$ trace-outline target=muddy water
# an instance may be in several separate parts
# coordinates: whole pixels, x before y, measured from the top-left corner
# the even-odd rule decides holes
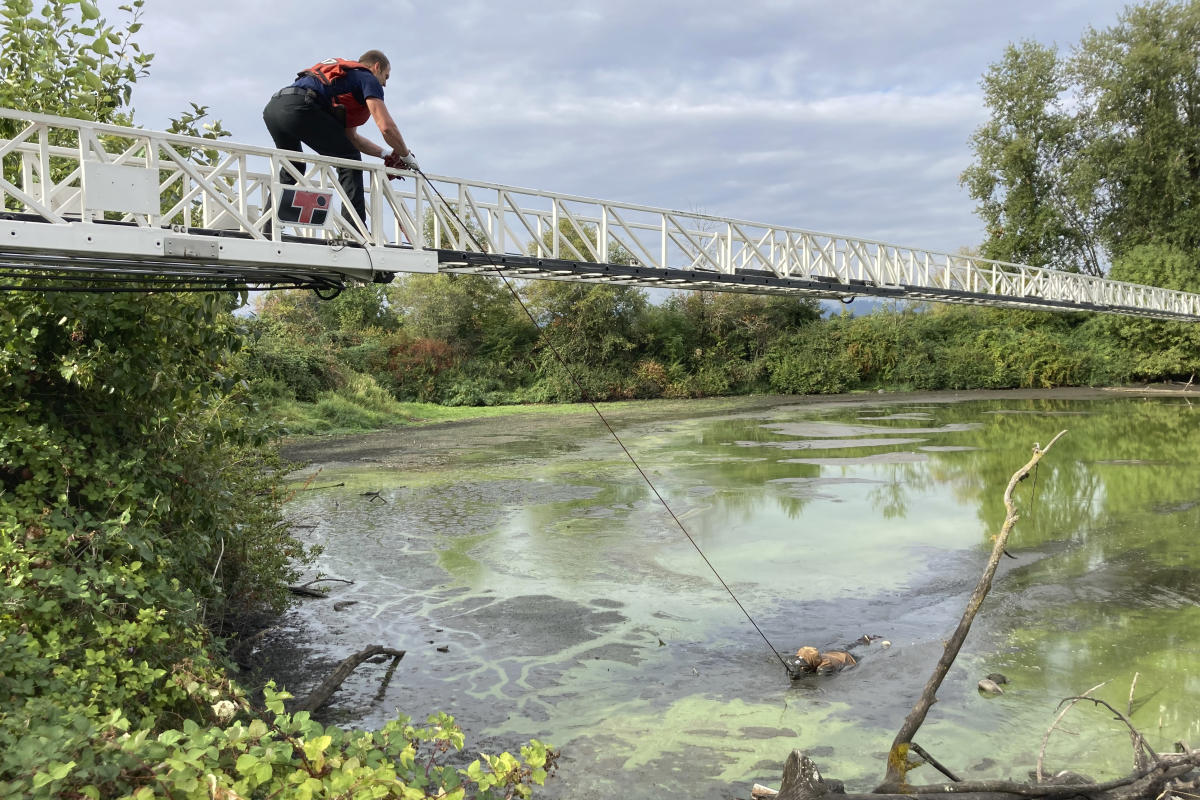
[[[291,507],[303,537],[324,547],[318,570],[355,583],[332,585],[330,599],[305,601],[272,636],[269,667],[298,695],[348,653],[375,642],[408,651],[386,692],[377,692],[384,667],[365,665],[343,687],[325,716],[348,725],[377,726],[399,711],[419,720],[439,709],[454,715],[480,750],[511,749],[533,736],[563,750],[560,773],[542,796],[579,798],[746,797],[753,781],[777,785],[786,753],[801,747],[851,789],[869,789],[882,777],[885,750],[927,678],[976,581],[1003,517],[1002,489],[1036,443],[1070,430],[1016,495],[1022,515],[989,599],[916,741],[964,778],[1026,778],[1060,700],[1107,681],[1096,695],[1126,710],[1133,674],[1139,673],[1132,718],[1159,751],[1181,738],[1200,741],[1200,407],[1179,396],[1009,393],[997,395],[880,397],[817,404],[753,401],[648,405],[613,408],[614,426],[694,539],[777,650],[845,645],[865,633],[891,640],[855,648],[860,666],[837,676],[789,681],[776,657],[594,418],[532,416],[312,445],[292,453],[315,461],[295,477],[343,487],[301,492]],[[1103,777],[1126,773],[1130,762],[1128,735],[1104,711],[1075,709],[1046,749],[1047,769],[1069,766]],[[975,684],[992,671],[1009,677],[1004,696],[984,699]],[[912,779],[932,783],[940,776],[924,767]]]

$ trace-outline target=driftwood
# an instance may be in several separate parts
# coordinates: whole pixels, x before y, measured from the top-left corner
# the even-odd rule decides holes
[[[1106,684],[1106,681],[1093,687],[1085,692],[1079,698],[1070,700],[1065,706],[1060,703],[1060,710],[1050,726],[1044,734],[1036,766],[1035,779],[1039,784],[1045,780],[1044,769],[1044,763],[1045,751],[1050,737],[1058,724],[1072,707],[1081,699],[1086,697]]]
[[[339,582],[353,585],[355,581],[344,579],[339,579],[318,575],[318,577],[312,580],[302,584],[289,586],[287,587],[290,592],[297,595],[316,598],[325,598],[329,595],[324,591],[310,588],[315,584],[323,582]]]
[[[1019,518],[1012,497],[1016,485],[1027,477],[1044,455],[1067,431],[1062,431],[1043,449],[1035,444],[1031,459],[1012,476],[1004,494],[1006,517],[984,571],[968,602],[967,607],[954,633],[946,644],[943,653],[916,704],[903,723],[889,751],[886,774],[883,783],[876,791],[885,792],[899,790],[905,783],[905,777],[911,763],[908,758],[909,745],[936,699],[936,693],[965,641],[972,623],[988,592],[1006,546],[1009,534]]]
[[[311,693],[304,699],[292,704],[290,711],[314,711],[324,705],[357,667],[365,661],[379,655],[392,656],[392,665],[386,674],[384,685],[389,681],[400,659],[405,655],[405,651],[388,648],[378,645],[372,645],[348,657]]]
[[[287,587],[290,593],[302,596],[316,598],[324,598],[328,596],[327,593],[319,590],[310,589],[307,585],[296,585]]]
[[[1043,739],[1034,782],[988,781],[961,781],[913,741],[963,643],[990,587],[1013,526],[1019,519],[1012,496],[1017,484],[1028,477],[1056,441],[1067,432],[1062,430],[1044,449],[1035,443],[1031,460],[1012,475],[1004,494],[1006,517],[983,573],[961,619],[912,711],[907,715],[888,753],[884,782],[871,793],[847,794],[840,792],[840,782],[824,780],[817,767],[801,750],[793,750],[785,765],[781,788],[776,796],[768,788],[755,785],[755,797],[783,800],[816,800],[826,798],[841,800],[911,800],[914,795],[954,795],[957,800],[1020,800],[1024,798],[1107,800],[1155,800],[1179,794],[1193,797],[1200,778],[1192,774],[1200,770],[1200,752],[1181,742],[1176,744],[1176,753],[1158,755],[1125,716],[1107,703],[1088,696],[1098,686],[1077,697],[1065,698],[1059,705],[1063,707]],[[1134,751],[1134,772],[1124,778],[1103,782],[1092,782],[1082,776],[1066,773],[1048,779],[1042,771],[1046,741],[1067,711],[1078,702],[1086,700],[1109,710],[1129,728]],[[951,779],[949,783],[919,786],[907,784],[907,771],[927,762]],[[1136,676],[1130,690],[1129,706],[1132,710]]]
[[[1082,797],[1091,800],[1152,800],[1161,796],[1192,791],[1192,784],[1178,782],[1200,768],[1200,750],[1163,755],[1158,763],[1123,778],[1101,783],[1020,783],[1005,781],[982,781],[913,786],[904,786],[904,793],[877,792],[863,793],[835,793],[821,776],[815,764],[799,750],[793,750],[785,766],[783,782],[775,800],[911,800],[914,796],[937,795],[953,795],[956,800],[1020,800],[1024,798],[1044,798],[1048,800],[1065,800]]]

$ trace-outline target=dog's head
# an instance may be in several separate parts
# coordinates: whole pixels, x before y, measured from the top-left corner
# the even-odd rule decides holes
[[[806,646],[800,648],[796,654],[796,658],[800,661],[804,662],[809,670],[815,670],[821,662],[821,657],[819,651],[814,647]]]

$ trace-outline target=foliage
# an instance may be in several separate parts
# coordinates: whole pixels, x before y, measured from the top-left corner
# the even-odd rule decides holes
[[[501,280],[479,276],[446,274],[428,275],[414,274],[400,277],[389,293],[389,300],[398,311],[407,330],[422,337],[447,342],[466,357],[481,357],[490,361],[505,362],[522,357],[536,338],[537,332],[531,321],[514,301],[507,287]]]
[[[237,366],[242,339],[229,312],[237,299],[212,295],[179,297],[96,294],[23,294],[9,297],[0,310],[0,559],[6,579],[0,591],[0,746],[0,781],[22,772],[30,750],[53,752],[76,732],[88,733],[118,712],[140,727],[196,716],[198,706],[173,680],[183,671],[214,681],[220,676],[208,653],[209,630],[228,627],[244,609],[281,606],[303,549],[291,536],[279,510],[280,477],[266,470],[274,464],[259,452],[267,433],[256,424]]]
[[[195,698],[211,724],[203,726],[189,719],[179,728],[157,731],[138,727],[118,711],[89,730],[81,726],[47,742],[27,739],[19,749],[24,768],[0,781],[3,796],[171,798],[332,797],[501,799],[531,797],[531,786],[542,784],[555,767],[556,753],[534,739],[519,754],[481,755],[464,768],[447,765],[447,756],[462,749],[465,737],[449,715],[433,714],[422,728],[400,716],[377,731],[347,731],[313,721],[308,712],[285,713],[284,701],[290,696],[269,685],[264,689],[265,709],[254,708],[234,685],[225,684],[217,688],[183,677],[179,689]]]
[[[1060,59],[1054,49],[1029,42],[1011,46],[983,78],[985,100],[992,116],[972,137],[977,161],[961,176],[989,230],[982,251],[988,257],[1099,274],[1105,264],[1145,244],[1162,243],[1190,252],[1200,248],[1200,93],[1200,65],[1195,56],[1195,43],[1200,37],[1200,2],[1155,1],[1127,7],[1113,28],[1088,31],[1068,59]]]
[[[118,123],[130,121],[127,111],[134,82],[147,74],[154,55],[142,52],[133,37],[140,29],[145,0],[133,0],[120,8],[126,19],[118,25],[110,24],[92,0],[46,0],[35,14],[34,0],[4,0],[0,33],[0,106],[40,113]]]
[[[844,392],[858,382],[858,374],[845,346],[846,330],[851,317],[839,317],[830,320],[827,324],[810,324],[778,340],[765,355],[771,391],[800,394]]]
[[[1098,340],[1113,342],[1118,349],[1131,377],[1142,380],[1159,380],[1164,379],[1191,380],[1200,369],[1200,329],[1196,324],[1114,317],[1096,321],[1093,327]],[[1177,247],[1161,244],[1137,246],[1114,262],[1110,276],[1115,279],[1193,292],[1200,288],[1200,273],[1188,252]]]
[[[1200,40],[1200,2],[1155,1],[1127,7],[1115,26],[1102,31],[1090,30],[1083,36],[1070,69],[1080,101],[1079,126],[1085,137],[1084,155],[1092,174],[1091,190],[1099,206],[1101,237],[1115,259],[1142,244],[1161,242],[1193,252],[1200,247],[1200,82],[1200,62],[1196,57],[1195,43]]]
[[[1066,105],[1067,82],[1064,65],[1054,48],[1027,41],[1007,48],[1001,61],[991,66],[982,81],[985,101],[992,117],[972,135],[977,161],[960,178],[978,205],[977,209],[989,233],[980,253],[987,259],[1100,274],[1093,223],[1090,219],[1090,201],[1078,189],[1075,178],[1079,169],[1080,131]]]
[[[673,293],[659,308],[648,310],[643,331],[650,347],[672,361],[684,361],[699,352],[722,345],[731,356],[751,361],[762,356],[777,336],[819,318],[820,313],[815,300],[776,296],[691,291]]]
[[[167,131],[168,133],[214,140],[231,136],[230,132],[226,130],[220,120],[205,121],[209,115],[208,107],[191,102],[190,109],[171,119]],[[192,162],[208,166],[215,166],[218,162],[219,150],[207,147],[180,148],[180,155]]]
[[[646,304],[645,291],[631,287],[540,280],[526,288],[527,303],[543,326],[539,343],[537,396],[544,401],[565,402],[627,398],[626,378],[636,360],[637,343],[637,321]]]
[[[295,431],[341,430],[407,424],[409,418],[347,384],[357,375],[370,378],[372,392],[385,391],[393,400],[484,406],[591,399],[682,398],[761,392],[827,393],[870,389],[919,390],[1100,385],[1131,380],[1186,379],[1194,370],[1196,343],[1187,326],[1124,319],[948,306],[888,306],[862,316],[840,315],[821,321],[810,302],[752,296],[678,293],[655,306],[637,293],[615,287],[545,282],[527,287],[533,311],[548,325],[537,343],[514,336],[505,347],[482,348],[478,345],[496,333],[485,324],[455,327],[449,314],[444,324],[421,325],[448,338],[421,338],[408,325],[474,290],[458,285],[478,277],[424,282],[404,286],[401,328],[392,334],[370,329],[352,333],[325,330],[316,315],[301,315],[283,300],[265,309],[257,324],[268,332],[253,346],[250,362],[273,381],[266,387],[281,398],[295,397],[321,403],[307,411],[286,405]],[[1117,261],[1113,276],[1189,287],[1190,263],[1181,251],[1151,247]],[[480,318],[517,320],[515,302],[496,296],[494,308]],[[569,373],[547,348],[552,340],[567,360]],[[295,370],[284,369],[283,354],[296,352]]]

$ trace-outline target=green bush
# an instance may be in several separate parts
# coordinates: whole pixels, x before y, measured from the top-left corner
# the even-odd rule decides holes
[[[17,295],[0,308],[0,626],[0,797],[180,797],[325,796],[342,791],[378,797],[525,797],[554,757],[535,741],[523,750],[524,761],[503,753],[459,770],[440,763],[441,754],[462,746],[462,735],[445,716],[418,730],[401,719],[376,732],[346,732],[320,726],[303,714],[283,714],[282,699],[267,691],[268,710],[253,711],[211,655],[213,630],[230,630],[241,611],[282,606],[296,567],[309,555],[290,535],[280,512],[283,469],[260,449],[268,432],[257,427],[238,369],[240,338],[228,301],[214,296]],[[397,411],[396,401],[369,377],[352,375],[341,392],[361,410],[382,414]]]
[[[790,394],[816,394],[844,392],[855,386],[860,378],[853,360],[847,350],[845,330],[850,318],[846,317],[806,325],[797,332],[782,338],[769,349],[765,357],[765,365],[771,391]]]
[[[198,705],[171,680],[183,669],[215,680],[220,674],[208,654],[209,630],[226,630],[246,608],[281,608],[303,548],[290,536],[279,509],[280,479],[268,469],[276,464],[258,452],[268,433],[255,424],[238,368],[241,337],[230,314],[231,300],[210,295],[180,297],[54,293],[11,295],[0,309],[0,566],[5,578],[0,596],[0,781],[22,772],[29,750],[56,751],[57,737],[88,730],[119,713],[137,726],[195,717]]]
[[[306,338],[283,326],[258,323],[255,327],[256,338],[247,353],[246,368],[248,375],[267,396],[285,396],[285,392],[301,402],[314,402],[318,394],[336,388],[344,378],[336,352],[328,346]]]
[[[98,722],[76,721],[75,725],[28,736],[9,757],[24,766],[0,778],[0,792],[6,797],[64,798],[164,797],[193,799],[271,797],[302,798],[324,797],[421,798],[473,798],[481,800],[531,796],[531,786],[542,784],[555,767],[556,753],[534,739],[519,754],[482,755],[463,768],[446,765],[446,755],[462,750],[465,737],[449,715],[431,715],[425,727],[413,726],[401,716],[377,731],[347,731],[315,722],[307,712],[285,713],[284,702],[290,695],[265,687],[265,709],[254,709],[234,686],[217,687],[195,680],[180,680],[182,690],[195,696],[210,724],[203,726],[189,719],[177,728],[158,730],[137,726],[118,711]]]

